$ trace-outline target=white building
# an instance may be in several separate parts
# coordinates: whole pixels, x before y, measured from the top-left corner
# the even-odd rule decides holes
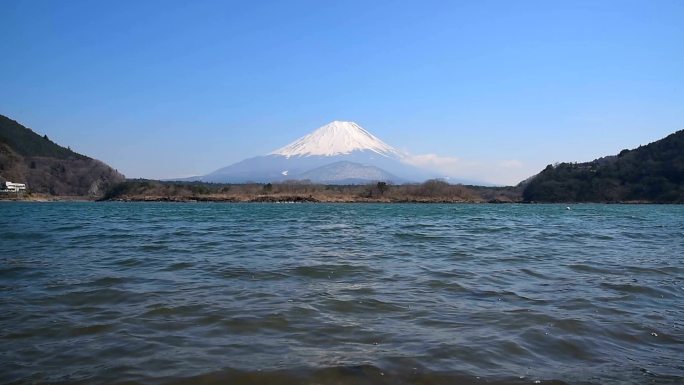
[[[3,186],[2,191],[7,192],[16,192],[25,191],[26,189],[26,184],[20,183],[15,183],[7,181],[6,181]]]

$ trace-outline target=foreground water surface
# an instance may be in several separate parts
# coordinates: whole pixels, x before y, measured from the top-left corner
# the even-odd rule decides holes
[[[0,202],[0,383],[157,384],[464,384],[468,383],[525,384],[555,380],[573,384],[680,384],[684,382],[684,206],[637,205],[542,205],[277,204],[42,203]]]

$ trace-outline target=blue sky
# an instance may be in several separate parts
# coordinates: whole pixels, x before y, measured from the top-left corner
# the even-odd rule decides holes
[[[684,127],[684,1],[347,1],[4,1],[0,2],[0,85],[0,112],[67,146],[106,162],[130,177],[165,178],[204,174],[234,162],[278,148],[332,120],[353,120],[391,145],[419,156],[415,158],[448,174],[500,183],[515,183],[556,161],[585,161],[656,140]]]

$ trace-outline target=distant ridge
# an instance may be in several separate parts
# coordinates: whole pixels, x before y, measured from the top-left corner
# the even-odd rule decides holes
[[[51,141],[46,135],[40,136],[30,129],[3,115],[0,115],[0,182],[8,181],[26,183],[30,192],[67,196],[100,196],[112,185],[124,181],[125,177],[104,163],[73,151],[69,148],[63,147]]]
[[[382,181],[401,181],[399,178],[377,167],[346,161],[340,161],[320,167],[298,175],[300,179],[305,180],[317,181],[317,183],[332,184],[359,184]]]
[[[684,130],[680,130],[662,139],[632,150],[623,150],[618,155],[605,157],[584,163],[563,163],[548,166],[536,176],[526,182],[523,194],[524,201],[545,202],[645,202],[668,203],[684,203]]]

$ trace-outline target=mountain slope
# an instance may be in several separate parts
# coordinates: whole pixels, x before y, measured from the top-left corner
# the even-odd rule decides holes
[[[310,179],[313,174],[306,174],[316,169],[315,177],[317,181],[339,181],[354,180],[358,183],[368,183],[389,177],[393,177],[388,182],[420,181],[436,177],[436,175],[404,163],[405,154],[385,143],[357,124],[352,122],[333,121],[283,147],[272,152],[267,155],[250,158],[217,170],[207,175],[191,178],[186,180],[228,183],[263,182],[273,182]],[[319,168],[341,162],[350,162],[359,165],[355,166]],[[355,169],[355,175],[352,179],[334,173],[348,173],[351,168]],[[377,169],[373,174],[368,167]]]
[[[28,156],[49,157],[59,159],[87,159],[87,157],[60,146],[51,141],[46,135],[40,136],[31,130],[0,114],[0,143],[4,143],[14,150],[18,154],[22,156]]]
[[[106,164],[78,153],[74,152],[51,141],[45,136],[41,136],[6,116],[0,115],[0,182],[9,181],[27,184],[29,191],[54,195],[87,196],[99,196],[113,184],[122,182],[125,178]]]
[[[550,165],[528,183],[523,192],[524,201],[551,202],[606,202],[639,201],[666,203],[684,203],[684,129],[665,138],[633,150],[623,150],[619,155],[601,158],[588,163],[562,163],[555,166]]]
[[[298,179],[305,180],[309,180],[315,183],[328,184],[360,184],[372,182],[387,181],[396,182],[401,180],[397,177],[375,166],[367,165],[346,161],[340,161],[311,170],[298,175]]]

